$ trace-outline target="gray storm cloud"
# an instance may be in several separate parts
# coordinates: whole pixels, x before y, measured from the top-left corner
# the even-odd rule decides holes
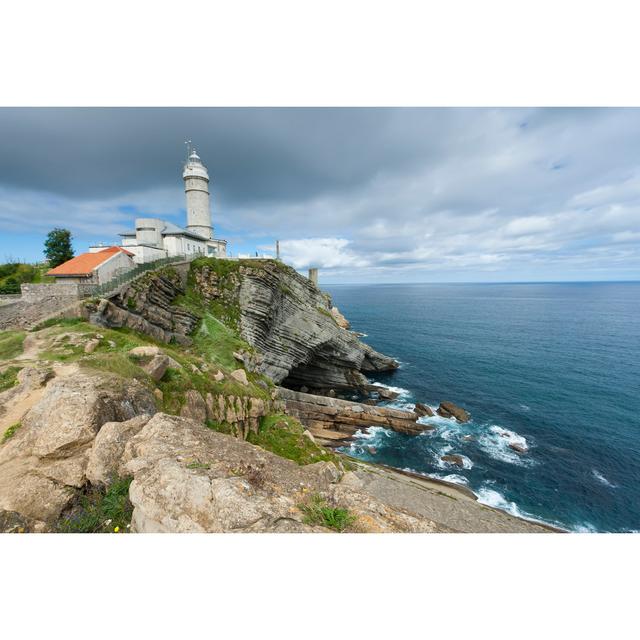
[[[2,108],[0,114],[0,230],[5,238],[20,231],[28,219],[31,231],[44,232],[54,224],[65,224],[81,237],[116,232],[129,225],[136,212],[174,216],[184,205],[178,177],[186,137],[194,140],[211,173],[215,224],[250,244],[252,239],[281,238],[284,256],[301,269],[313,264],[334,272],[337,278],[359,274],[364,279],[425,278],[500,279],[514,274],[531,279],[551,275],[636,278],[640,272],[640,110],[634,109],[164,109],[24,109]]]

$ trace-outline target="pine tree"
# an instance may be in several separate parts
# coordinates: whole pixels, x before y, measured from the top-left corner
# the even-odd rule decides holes
[[[54,268],[74,257],[71,241],[72,238],[70,230],[56,228],[48,233],[45,243],[45,255],[48,262],[49,262],[50,268]]]

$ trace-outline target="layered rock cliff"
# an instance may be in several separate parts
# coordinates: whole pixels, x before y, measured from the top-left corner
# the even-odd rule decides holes
[[[227,323],[235,326],[245,340],[262,354],[262,362],[258,364],[258,370],[268,376],[276,383],[294,389],[306,388],[313,391],[365,389],[368,384],[365,374],[396,369],[398,364],[394,359],[379,353],[359,340],[357,336],[336,320],[329,295],[319,290],[314,284],[294,270],[274,260],[226,261],[203,259],[194,262],[191,268],[189,286]]]

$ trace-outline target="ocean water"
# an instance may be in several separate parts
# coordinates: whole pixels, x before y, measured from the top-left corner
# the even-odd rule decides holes
[[[434,431],[411,437],[376,427],[364,430],[347,450],[354,456],[466,485],[486,504],[574,531],[615,532],[640,531],[640,283],[570,283],[564,284],[342,285],[324,286],[355,329],[368,335],[362,340],[402,362],[400,370],[371,379],[401,391],[393,406],[410,408],[417,400],[436,408],[440,401],[449,400],[469,410],[472,420],[464,424],[438,417],[421,419],[436,426]],[[452,467],[439,459],[447,453],[463,455],[464,468]],[[512,442],[528,448],[523,456],[509,447]]]

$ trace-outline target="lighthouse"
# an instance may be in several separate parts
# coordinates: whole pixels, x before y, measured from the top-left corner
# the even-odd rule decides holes
[[[185,187],[187,218],[187,229],[209,240],[214,238],[210,205],[209,178],[207,169],[198,155],[195,148],[189,144],[188,151],[188,156],[184,166],[183,177]]]

